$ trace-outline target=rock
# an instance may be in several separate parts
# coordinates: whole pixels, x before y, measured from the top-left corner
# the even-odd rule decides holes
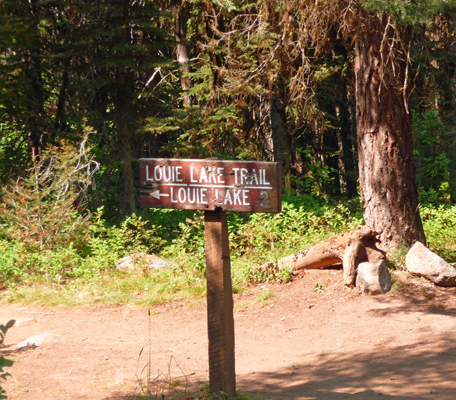
[[[13,326],[18,327],[23,327],[30,326],[38,322],[37,321],[35,318],[24,318],[22,319],[17,319],[15,325]]]
[[[391,289],[391,276],[387,266],[383,259],[376,262],[365,262],[358,265],[358,273],[356,281],[356,286],[359,292],[372,295],[383,294],[387,292]]]
[[[33,336],[32,336],[16,345],[17,349],[28,346],[28,345],[39,346],[43,344],[60,343],[65,343],[66,339],[62,336],[49,333],[43,333]]]
[[[406,257],[406,269],[410,272],[421,277],[424,277],[437,285],[449,287],[452,286],[456,286],[456,269],[449,264],[439,256],[429,250],[425,245],[420,242],[416,242],[409,251]]]
[[[167,260],[161,258],[157,256],[144,253],[136,253],[127,256],[119,260],[114,266],[118,269],[128,269],[132,270],[137,268],[156,269],[176,268],[178,265],[174,263]]]

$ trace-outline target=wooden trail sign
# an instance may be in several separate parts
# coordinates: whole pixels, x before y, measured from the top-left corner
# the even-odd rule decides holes
[[[218,207],[225,211],[246,212],[269,212],[276,213],[281,212],[281,183],[280,168],[277,163],[210,160],[154,159],[140,159],[141,207],[153,207],[198,210],[214,210]]]
[[[277,213],[281,212],[281,180],[280,167],[277,163],[205,160],[161,159],[140,159],[141,202],[141,207],[146,208],[152,207],[197,210],[204,210],[205,220],[207,294],[209,354],[209,385],[212,394],[235,395],[236,391],[235,370],[235,352],[233,306],[228,229],[226,211],[247,212],[264,212]]]

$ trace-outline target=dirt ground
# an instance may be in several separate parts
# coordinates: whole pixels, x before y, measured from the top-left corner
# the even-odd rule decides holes
[[[268,284],[255,286],[249,293],[235,295],[236,374],[238,391],[267,399],[357,399],[456,399],[456,290],[438,287],[419,279],[413,280],[400,291],[394,291],[382,296],[359,296],[355,290],[342,289],[342,270],[305,271],[289,284]],[[148,379],[157,382],[159,376],[180,384],[208,381],[208,348],[205,303],[193,308],[179,303],[151,309],[150,318],[147,310],[128,307],[108,307],[85,309],[41,308],[15,305],[0,305],[0,324],[14,318],[19,322],[6,335],[6,346],[0,352],[16,360],[5,387],[10,398],[41,400],[59,399],[122,400],[130,399]],[[65,337],[65,343],[48,344],[11,353],[14,345],[33,335],[46,332]],[[268,289],[276,294],[263,305],[257,301],[258,295]],[[314,292],[317,283],[324,288]],[[249,302],[250,307],[242,309]]]

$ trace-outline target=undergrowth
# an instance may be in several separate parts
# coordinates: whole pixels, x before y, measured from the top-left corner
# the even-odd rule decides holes
[[[4,368],[11,367],[14,363],[14,361],[6,358],[0,355],[0,399],[7,399],[6,392],[1,385],[3,380],[4,382],[10,374],[4,371]],[[14,326],[16,320],[11,320],[5,325],[0,325],[0,350],[3,345],[4,339],[6,334],[8,330]]]
[[[438,254],[449,263],[456,267],[456,205],[423,205],[420,209],[427,240],[427,247]]]
[[[205,298],[205,246],[203,213],[178,210],[149,209],[126,218],[118,223],[109,224],[103,217],[103,209],[99,210],[85,218],[83,231],[84,239],[83,245],[75,245],[71,241],[65,246],[37,246],[32,252],[30,246],[5,234],[0,234],[0,274],[6,278],[1,284],[8,289],[3,296],[3,301],[31,303],[46,305],[123,304],[127,303],[145,306],[164,303],[174,299],[187,300]],[[233,282],[233,291],[242,291],[245,286],[251,283],[282,280],[287,283],[291,278],[291,269],[277,269],[272,262],[268,268],[260,265],[275,261],[326,238],[345,230],[350,230],[362,222],[361,214],[358,208],[342,204],[331,204],[311,198],[297,196],[284,199],[282,214],[228,214]],[[114,266],[120,258],[133,253],[152,253],[175,263],[173,268],[162,270],[119,270]]]
[[[40,175],[32,171],[29,178],[16,183],[14,187],[5,188],[0,203],[3,212],[0,217],[0,289],[4,290],[2,301],[53,305],[134,304],[140,306],[151,306],[175,300],[198,303],[206,295],[204,216],[202,212],[175,210],[147,209],[116,222],[105,220],[102,208],[92,213],[80,207],[80,185],[70,161],[80,159],[62,156],[39,167]],[[284,197],[282,214],[228,213],[233,286],[234,291],[241,291],[251,283],[291,280],[291,269],[277,267],[276,261],[343,231],[349,231],[363,223],[361,208],[358,203],[330,202],[319,197],[304,195]],[[423,205],[421,211],[429,247],[449,262],[456,263],[456,206]],[[116,262],[124,256],[137,253],[153,254],[173,262],[172,268],[156,270],[144,268],[128,271],[116,269]],[[62,177],[56,186],[49,187],[45,177],[45,172]],[[402,264],[405,251],[396,253],[393,264]],[[86,172],[82,181],[87,189],[90,180]],[[63,226],[60,220],[63,213],[67,219]],[[63,209],[56,213],[59,205]]]

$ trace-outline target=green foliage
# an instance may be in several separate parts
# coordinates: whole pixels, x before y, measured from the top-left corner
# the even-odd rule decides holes
[[[83,246],[74,246],[72,241],[66,246],[56,246],[33,250],[28,246],[13,240],[3,239],[0,243],[0,271],[7,279],[3,283],[13,288],[17,282],[36,279],[37,276],[48,281],[62,283],[71,278],[89,278],[95,276],[101,271],[111,270],[119,259],[131,253],[149,253],[159,250],[162,246],[163,241],[157,234],[158,228],[134,214],[128,217],[118,225],[108,225],[106,221],[102,219],[102,211],[100,210],[86,221],[82,233]]]
[[[365,0],[361,3],[363,7],[370,11],[380,15],[386,13],[393,16],[395,20],[407,25],[417,25],[424,24],[432,22],[434,17],[439,14],[450,12],[456,9],[456,1],[452,0],[417,0],[413,1],[393,0]]]
[[[187,265],[185,266],[198,272],[205,272],[205,244],[204,221],[204,217],[203,213],[199,212],[197,213],[193,213],[193,218],[187,217],[185,221],[175,221],[177,222],[173,230],[178,232],[177,237],[171,239],[171,243],[163,252],[164,257],[177,257],[176,260],[179,264]]]
[[[429,205],[424,205],[420,207],[420,212],[426,235],[429,248],[438,254],[448,262],[454,264],[456,263],[456,205],[441,205],[437,206]]]
[[[265,282],[273,282],[278,281],[287,282],[291,281],[291,277],[292,269],[289,267],[285,267],[279,268],[275,262],[271,262],[263,265],[262,266],[252,265],[251,266],[247,265],[244,272],[246,281],[253,284]]]
[[[149,252],[160,247],[162,240],[155,235],[157,228],[137,215],[131,215],[117,225],[110,226],[102,218],[102,209],[92,215],[83,209],[86,194],[98,165],[88,155],[84,145],[85,141],[77,148],[71,145],[45,151],[27,177],[19,180],[13,185],[3,188],[3,195],[0,202],[2,213],[0,217],[0,270],[6,279],[1,284],[10,286],[21,280],[30,278],[33,274],[58,282],[68,278],[94,276],[98,271],[112,268],[116,261],[130,252]]]
[[[439,115],[437,111],[432,109],[423,113],[413,112],[414,152],[417,175],[417,183],[420,189],[420,201],[424,203],[431,203],[435,204],[453,201],[452,197],[456,191],[452,177],[455,162],[454,155],[456,148],[456,130],[447,124]]]
[[[139,306],[147,306],[164,303],[177,298],[181,300],[201,299],[205,293],[205,262],[204,219],[201,213],[156,209],[145,212],[142,216],[133,215],[116,224],[109,224],[104,220],[101,209],[88,220],[88,234],[83,252],[69,246],[32,252],[27,251],[20,242],[4,238],[0,242],[0,274],[8,278],[4,285],[10,287],[2,296],[5,301],[17,301],[45,305],[68,304],[135,304]],[[283,215],[228,213],[228,225],[230,236],[233,288],[237,292],[250,283],[281,281],[286,282],[292,280],[292,271],[288,268],[277,268],[276,261],[340,232],[350,230],[362,222],[361,211],[358,206],[338,204],[332,205],[310,197],[297,196],[284,199],[284,211]],[[449,262],[456,264],[456,206],[446,205],[436,206],[422,205],[420,210],[430,248]],[[140,252],[156,254],[178,264],[169,270],[149,271],[139,268],[135,271],[124,271],[113,268],[116,261],[125,255]],[[389,259],[397,268],[403,264],[404,252],[400,250],[389,255]],[[318,292],[323,289],[317,285],[314,291]]]
[[[360,210],[351,211],[349,207],[343,204],[331,205],[315,197],[294,196],[283,200],[283,212],[279,214],[268,214],[254,213],[250,214],[236,213],[228,213],[228,226],[230,238],[231,258],[235,275],[235,282],[247,282],[254,283],[280,280],[286,282],[291,280],[291,270],[287,268],[278,268],[274,261],[307,247],[321,240],[346,230],[350,230],[362,223],[362,215]],[[166,258],[171,258],[188,269],[195,270],[196,277],[205,272],[205,255],[204,218],[202,213],[194,213],[192,218],[187,216],[185,221],[175,221],[174,228],[179,228],[177,237],[168,241],[169,245],[163,248],[162,255]],[[162,210],[153,213],[155,219],[159,214],[170,215]],[[166,235],[162,225],[160,235]]]
[[[34,166],[25,178],[21,178],[14,184],[2,188],[0,226],[0,232],[6,237],[22,244],[32,252],[44,249],[52,249],[72,245],[78,248],[85,245],[84,232],[87,228],[87,218],[78,212],[78,208],[84,205],[85,194],[92,181],[92,175],[97,171],[97,164],[88,156],[84,145],[87,139],[84,139],[80,148],[70,145],[51,149],[42,154],[40,160],[35,159]]]
[[[90,279],[97,276],[100,271],[116,274],[113,267],[120,258],[133,253],[155,253],[180,265],[173,273],[179,270],[183,281],[174,279],[172,274],[165,280],[154,281],[153,286],[160,292],[176,292],[185,287],[199,288],[204,281],[205,261],[204,214],[171,210],[158,210],[148,210],[141,216],[133,214],[117,224],[108,224],[101,210],[85,218],[81,236],[68,243],[61,239],[64,245],[32,246],[20,239],[12,236],[4,237],[0,242],[0,272],[7,278],[3,283],[11,288],[23,282],[39,280],[61,284],[77,279]],[[287,282],[291,279],[291,269],[278,269],[272,264],[272,268],[260,269],[258,265],[277,260],[343,230],[352,229],[362,221],[358,210],[353,216],[348,205],[330,205],[313,198],[296,196],[283,201],[283,214],[228,214],[228,224],[235,285],[247,282],[258,282],[280,280]]]
[[[409,248],[404,247],[402,248],[396,249],[388,253],[387,256],[388,267],[393,269],[397,269],[400,270],[404,268],[405,264],[406,256],[408,252]]]
[[[239,224],[237,228],[230,231],[233,258],[244,256],[259,263],[267,262],[273,259],[279,259],[286,255],[291,254],[296,249],[305,248],[323,239],[341,232],[345,230],[349,230],[362,223],[362,217],[359,212],[353,215],[348,207],[342,204],[334,205],[328,204],[314,197],[296,196],[284,198],[282,206],[283,210],[282,214],[251,214],[243,224]]]
[[[13,279],[9,283],[20,277],[24,277],[31,273],[43,273],[43,261],[45,271],[50,270],[52,275],[68,270],[67,264],[77,262],[73,254],[85,251],[88,237],[88,214],[82,213],[77,209],[84,205],[86,191],[92,182],[92,176],[98,166],[87,154],[84,138],[79,148],[67,143],[59,148],[52,148],[42,154],[39,160],[35,158],[34,166],[25,178],[20,178],[16,183],[2,188],[2,196],[0,200],[0,234],[3,238],[1,246],[4,251],[3,257],[5,261],[0,267],[5,276]]]
[[[314,286],[313,291],[316,293],[321,293],[319,292],[323,291],[324,287],[321,284],[317,283],[316,282],[315,288]]]
[[[315,196],[319,196],[324,195],[324,186],[330,184],[334,177],[330,175],[338,172],[338,171],[326,165],[320,160],[316,159],[314,150],[301,148],[296,151],[301,153],[308,166],[308,171],[299,179],[293,175],[290,177],[296,186],[296,190],[300,192],[308,193]]]
[[[90,259],[94,259],[94,263],[100,269],[107,269],[113,266],[117,260],[130,253],[150,253],[161,248],[163,241],[157,234],[159,228],[145,220],[135,214],[128,217],[118,225],[109,226],[102,218],[102,213],[100,209],[90,225],[90,237],[88,241],[88,250],[86,254],[86,263],[91,263]]]
[[[4,372],[4,368],[12,366],[14,363],[14,361],[7,359],[3,357],[0,357],[0,399],[7,399],[6,392],[1,386],[2,380],[4,381],[11,374]],[[2,347],[6,333],[15,324],[15,320],[11,320],[5,325],[0,325],[0,348]]]

